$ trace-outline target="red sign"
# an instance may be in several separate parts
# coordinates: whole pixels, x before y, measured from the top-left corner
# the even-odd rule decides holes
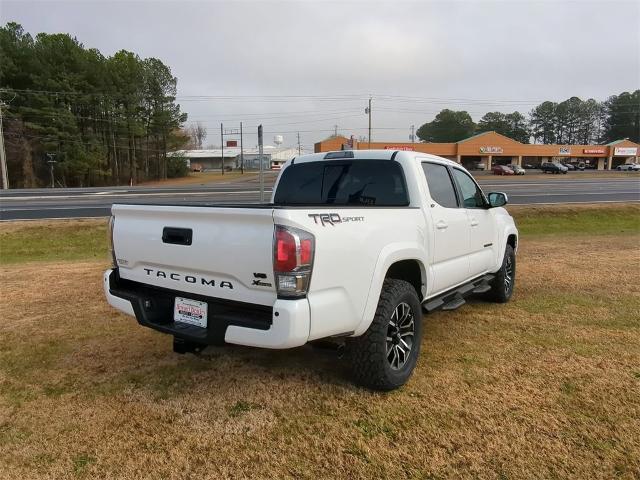
[[[226,145],[228,147],[237,147],[238,145],[238,144],[237,140],[227,140]]]
[[[601,148],[595,148],[593,149],[583,149],[583,153],[586,154],[605,154],[605,149]]]
[[[392,150],[411,151],[415,151],[415,148],[412,146],[394,146],[390,145],[383,148],[386,150]]]

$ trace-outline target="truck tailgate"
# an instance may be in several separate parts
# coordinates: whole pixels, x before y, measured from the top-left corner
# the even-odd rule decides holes
[[[114,248],[121,278],[159,287],[184,292],[186,297],[191,293],[217,298],[263,305],[273,305],[276,299],[273,276],[272,247],[274,229],[273,208],[130,205],[114,205],[111,210],[115,218],[113,237]]]

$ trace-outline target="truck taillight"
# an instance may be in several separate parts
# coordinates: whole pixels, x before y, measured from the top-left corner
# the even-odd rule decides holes
[[[118,267],[116,259],[113,241],[113,233],[115,221],[115,217],[111,216],[108,223],[107,236],[109,252],[112,263],[113,269]]]
[[[273,258],[274,274],[278,296],[295,298],[306,296],[308,289],[312,271],[315,247],[315,239],[311,233],[295,228],[280,225],[276,225],[275,229],[273,251]]]

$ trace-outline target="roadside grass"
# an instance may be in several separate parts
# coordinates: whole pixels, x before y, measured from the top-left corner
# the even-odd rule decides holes
[[[515,219],[520,235],[525,239],[530,236],[549,235],[564,235],[569,236],[582,235],[599,236],[604,235],[635,234],[640,233],[640,203],[631,204],[608,204],[540,206],[531,205],[525,206],[507,206],[508,210]],[[603,245],[594,245],[595,248],[610,248]]]
[[[100,275],[105,262],[89,255],[85,261],[26,261],[0,266],[0,308],[4,315],[0,328],[0,478],[424,478],[639,478],[640,468],[640,232],[625,228],[622,233],[593,235],[593,228],[577,229],[582,214],[572,208],[537,210],[554,224],[564,217],[572,231],[569,245],[563,232],[543,230],[526,209],[518,207],[520,229],[532,218],[529,233],[522,238],[518,256],[518,279],[514,301],[502,306],[476,299],[454,312],[439,312],[425,316],[421,358],[414,376],[404,388],[384,395],[352,386],[342,363],[329,352],[306,347],[283,352],[229,346],[208,349],[201,357],[173,355],[170,337],[140,327],[134,320],[111,309],[103,299]],[[611,215],[638,216],[638,210],[608,206],[596,209],[604,230]],[[3,223],[0,232],[25,231]]]
[[[5,222],[0,224],[0,264],[6,264],[37,261],[64,261],[98,259],[107,260],[106,218],[85,220],[64,220]]]
[[[106,230],[106,218],[67,220],[21,221],[0,223],[0,265],[37,261],[69,261],[97,259],[108,261]],[[596,238],[603,235],[634,234],[640,232],[640,204],[601,204],[596,205],[520,206],[508,206],[508,210],[514,217],[521,235],[525,239],[538,236],[553,235],[573,236],[578,235],[590,235]],[[593,244],[592,248],[613,248],[610,246]]]
[[[227,172],[223,175],[218,171],[214,172],[211,171],[207,172],[190,172],[188,176],[163,180],[153,180],[140,183],[139,186],[155,186],[164,187],[190,185],[204,185],[214,183],[220,183],[233,181],[241,179],[248,179],[255,178],[258,174],[255,172],[247,172],[243,174],[238,171]]]

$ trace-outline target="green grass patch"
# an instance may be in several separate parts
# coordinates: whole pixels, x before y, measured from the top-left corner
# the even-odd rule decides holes
[[[613,206],[598,207],[590,206],[585,207],[575,206],[549,207],[520,207],[511,209],[510,212],[515,219],[520,235],[524,236],[543,235],[602,235],[635,234],[640,233],[640,205],[617,205]]]
[[[96,458],[85,453],[83,453],[76,456],[72,459],[73,463],[73,470],[76,475],[80,475],[84,474],[86,470],[89,466],[97,461]]]
[[[106,232],[106,220],[102,221],[62,221],[31,225],[27,223],[15,228],[0,229],[0,264],[11,264],[36,261],[54,261],[107,259],[108,255]]]
[[[232,417],[238,417],[253,410],[260,409],[262,408],[262,405],[250,402],[242,401],[244,400],[239,400],[229,408],[229,415]]]

